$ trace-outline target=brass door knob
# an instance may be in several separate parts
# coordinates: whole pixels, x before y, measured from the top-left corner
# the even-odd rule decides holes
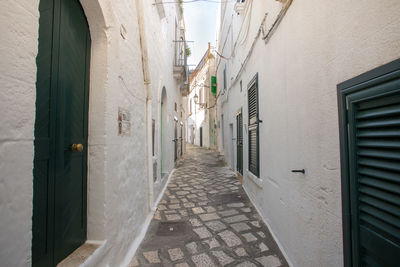
[[[83,145],[81,144],[72,144],[71,146],[71,150],[74,152],[82,152],[83,150]]]

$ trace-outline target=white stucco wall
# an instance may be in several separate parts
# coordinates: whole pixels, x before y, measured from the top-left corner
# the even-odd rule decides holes
[[[30,262],[31,248],[32,185],[33,153],[33,135],[35,112],[36,82],[36,65],[35,61],[37,52],[38,22],[39,13],[37,7],[38,1],[24,0],[20,1],[0,1],[0,33],[0,55],[1,59],[0,68],[0,111],[1,115],[0,132],[0,261],[2,266],[28,266]]]
[[[142,59],[136,5],[136,1],[80,0],[89,23],[92,42],[91,49],[89,123],[88,192],[87,240],[99,242],[101,246],[87,264],[91,266],[118,266],[126,262],[140,239],[146,219],[151,213],[149,205],[157,199],[166,181],[159,182],[154,188],[154,193],[150,194],[147,165],[147,142],[152,138],[147,136],[146,105],[146,92],[143,78]],[[0,22],[1,20],[0,54],[2,58],[0,77],[1,88],[0,109],[2,113],[0,135],[0,260],[4,266],[31,266],[31,261],[33,168],[34,150],[33,144],[34,133],[36,90],[36,57],[38,45],[39,13],[39,1],[1,1]],[[152,53],[149,57],[151,88],[154,106],[153,111],[154,118],[159,118],[160,91],[164,84],[169,90],[169,116],[172,121],[174,116],[180,117],[180,110],[174,113],[174,101],[181,107],[180,83],[172,78],[173,50],[166,43],[172,43],[174,30],[173,23],[178,9],[174,6],[166,8],[166,17],[161,21],[154,5],[148,1],[143,1],[144,6],[143,13],[148,49]],[[118,136],[118,111],[120,107],[129,111],[131,115],[131,134],[127,136]],[[168,171],[174,168],[173,143],[169,146]],[[173,125],[168,128],[168,140],[173,138]],[[162,40],[155,32],[165,32]]]
[[[215,59],[211,56],[192,78],[190,85],[190,92],[188,96],[186,105],[189,112],[190,112],[190,100],[192,103],[192,113],[187,119],[189,127],[194,127],[194,145],[200,146],[200,127],[202,127],[202,146],[206,148],[213,148],[211,141],[210,123],[215,117],[215,110],[210,107],[214,105],[213,97],[211,91],[211,76],[215,76]],[[191,131],[189,130],[187,139],[190,144],[191,141]],[[197,105],[194,100],[194,95],[198,96]],[[202,90],[202,99],[200,99],[200,90]]]
[[[236,15],[229,4],[225,15],[222,7],[222,31],[219,37],[218,51],[231,60],[221,59],[218,69],[218,86],[220,91],[223,83],[223,65],[227,64],[227,92],[219,100],[218,113],[224,115],[224,153],[229,165],[233,150],[234,165],[236,165],[236,153],[229,138],[229,123],[233,123],[235,129],[235,115],[238,109],[243,108],[244,138],[244,187],[255,204],[290,262],[295,266],[342,266],[341,181],[340,175],[337,97],[336,84],[398,58],[400,54],[400,19],[398,15],[400,4],[397,0],[378,2],[370,0],[361,2],[335,0],[328,2],[314,1],[293,1],[281,23],[267,44],[260,37],[255,43],[254,50],[235,83],[235,79],[257,33],[265,13],[269,13],[265,24],[270,23],[279,11],[279,3],[275,1],[253,1],[251,23],[246,41],[237,47],[232,56],[231,49],[239,31],[243,15]],[[260,132],[260,178],[252,179],[247,170],[248,133],[247,85],[258,72],[259,90]],[[306,175],[290,173],[292,169],[306,169]],[[243,83],[243,91],[238,87],[241,79]],[[226,36],[229,40],[224,44]],[[231,25],[232,14],[234,19]]]

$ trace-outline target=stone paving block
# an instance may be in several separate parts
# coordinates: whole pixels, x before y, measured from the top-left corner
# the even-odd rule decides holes
[[[259,231],[259,232],[256,233],[262,238],[265,238],[266,236],[264,232]]]
[[[178,212],[175,210],[167,210],[162,212],[165,214],[175,214]]]
[[[184,203],[183,206],[186,208],[190,208],[195,207],[195,204],[191,202],[186,202],[188,203]]]
[[[232,232],[228,230],[226,230],[218,234],[221,237],[228,247],[232,247],[243,244],[239,237]]]
[[[136,257],[136,255],[131,261],[128,266],[129,267],[135,267],[139,266],[139,263]]]
[[[245,249],[243,248],[237,248],[235,251],[236,255],[240,257],[248,256],[248,255]]]
[[[216,211],[216,209],[215,208],[210,206],[205,206],[207,207],[204,207],[208,213],[212,213]]]
[[[211,239],[207,240],[202,241],[204,242],[202,243],[207,244],[210,250],[214,248],[220,247],[220,245],[218,241],[214,238]]]
[[[173,205],[169,205],[168,208],[171,209],[180,209],[181,208],[180,204],[175,204]]]
[[[196,208],[192,208],[192,210],[194,214],[199,214],[204,213],[206,212],[202,209],[204,208],[198,207],[194,207]]]
[[[174,261],[179,260],[184,258],[184,255],[181,249],[179,248],[172,248],[174,249],[169,249],[168,252],[171,260]]]
[[[224,266],[233,262],[235,260],[231,257],[230,257],[222,251],[212,251],[211,253],[214,255],[222,266]]]
[[[204,206],[208,204],[208,202],[206,201],[201,201],[203,202],[198,202],[199,207],[200,206]]]
[[[160,212],[156,211],[153,217],[153,219],[157,220],[161,220],[161,217]]]
[[[269,249],[263,242],[259,244],[260,251],[263,252],[270,250]]]
[[[160,204],[159,206],[158,204],[158,210],[161,211],[166,210],[167,209],[165,205]]]
[[[196,227],[204,225],[199,221],[199,220],[195,218],[191,218],[190,220],[189,218],[189,221],[193,227]]]
[[[241,235],[246,239],[246,242],[252,242],[257,241],[257,238],[251,233],[246,233]]]
[[[190,254],[194,254],[197,253],[197,246],[196,242],[191,242],[185,245],[185,246],[187,250],[188,250]]]
[[[256,265],[248,261],[246,261],[241,263],[237,265],[235,266],[237,267],[256,267]]]
[[[198,228],[194,228],[193,231],[198,235],[200,239],[203,239],[211,237],[212,235],[207,229],[206,227],[202,227]]]
[[[177,190],[176,195],[181,196],[182,196],[186,195],[190,193],[189,191],[178,191]]]
[[[215,213],[206,213],[208,214],[203,214],[199,215],[200,219],[203,221],[208,221],[220,219],[220,217]]]
[[[251,212],[251,209],[249,208],[241,208],[241,211],[247,213]]]
[[[280,262],[279,258],[273,255],[268,255],[270,256],[263,256],[259,258],[256,258],[256,261],[260,262],[264,267],[277,267],[281,266],[281,262]]]
[[[238,202],[236,203],[231,203],[227,204],[227,206],[233,208],[237,208],[244,207],[245,205],[244,203]]]
[[[216,266],[209,256],[205,253],[203,253],[198,255],[192,256],[192,260],[195,264],[198,267],[211,267]]]
[[[185,210],[179,210],[179,212],[182,216],[186,217],[184,216],[188,216],[188,212]]]
[[[220,221],[213,221],[205,223],[206,226],[212,230],[216,232],[218,232],[227,228],[227,226]]]
[[[239,213],[237,210],[231,209],[229,210],[219,211],[218,214],[224,217],[235,215]]]
[[[166,217],[168,221],[176,221],[181,220],[181,216],[174,214],[170,215],[165,215],[165,217]]]
[[[189,265],[185,262],[183,263],[179,263],[174,266],[176,267],[189,267]]]
[[[223,222],[224,221],[231,224],[232,223],[244,221],[248,220],[248,217],[244,216],[246,215],[241,214],[239,215],[234,216],[230,217],[227,217],[223,218]]]
[[[146,251],[148,252],[143,252],[143,255],[148,262],[151,263],[159,263],[161,262],[159,257],[158,255],[158,251]]]
[[[259,228],[261,227],[260,223],[257,221],[252,221],[251,224],[256,227]]]
[[[246,223],[242,222],[241,223],[237,223],[229,225],[237,232],[240,232],[249,230],[251,229]]]

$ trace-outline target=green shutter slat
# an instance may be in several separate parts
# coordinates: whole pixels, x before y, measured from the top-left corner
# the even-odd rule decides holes
[[[367,158],[359,158],[358,162],[360,165],[378,168],[381,169],[394,170],[392,171],[400,172],[400,165],[398,162],[394,162],[386,160],[379,160]]]
[[[400,137],[400,128],[392,129],[388,128],[390,129],[371,129],[361,130],[357,133],[357,137],[364,138],[375,138]]]
[[[366,110],[358,112],[356,116],[357,119],[376,118],[381,117],[392,116],[396,115],[400,115],[400,105],[398,104],[394,104],[396,105],[393,105]]]
[[[360,202],[362,202],[371,206],[375,207],[395,216],[396,216],[400,217],[400,207],[396,207],[396,206],[389,203],[385,201],[380,200],[366,195],[361,195],[360,198]]]
[[[361,147],[375,147],[382,148],[399,149],[400,147],[400,142],[396,141],[380,140],[363,140],[358,142],[358,146]]]
[[[398,184],[392,183],[382,180],[361,176],[359,179],[359,182],[363,184],[371,186],[377,188],[385,190],[396,194],[400,194],[400,185]]]
[[[364,194],[378,199],[386,201],[393,204],[397,206],[400,206],[400,197],[387,192],[364,185],[360,185],[359,188],[360,195]]]
[[[360,215],[360,219],[366,223],[371,225],[377,228],[383,232],[386,236],[392,237],[398,239],[400,238],[400,229],[390,224],[385,221],[387,219],[386,216],[382,217],[375,217],[378,216],[382,216],[379,211],[372,209],[374,208],[361,207],[362,209]]]
[[[400,152],[396,151],[389,151],[374,149],[360,149],[357,155],[367,157],[382,159],[389,159],[396,160],[400,160]]]
[[[382,179],[394,182],[400,182],[400,174],[396,174],[392,172],[388,171],[380,170],[372,168],[366,167],[359,167],[358,172],[360,174],[366,175],[372,177],[379,178],[377,179]]]
[[[396,126],[400,126],[400,118],[387,118],[385,119],[377,119],[365,121],[357,123],[357,128],[372,128],[377,127],[375,128],[382,127],[387,127]]]
[[[396,216],[394,216],[374,207],[369,205],[361,204],[360,206],[360,210],[381,221],[384,223],[389,225],[395,229],[396,237],[399,238],[400,236],[400,228],[399,230],[400,223],[400,219]]]

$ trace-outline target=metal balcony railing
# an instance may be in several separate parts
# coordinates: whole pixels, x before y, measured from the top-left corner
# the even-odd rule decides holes
[[[177,67],[182,67],[186,68],[187,64],[187,60],[186,51],[187,47],[186,42],[185,40],[175,40],[175,53],[174,66]]]

